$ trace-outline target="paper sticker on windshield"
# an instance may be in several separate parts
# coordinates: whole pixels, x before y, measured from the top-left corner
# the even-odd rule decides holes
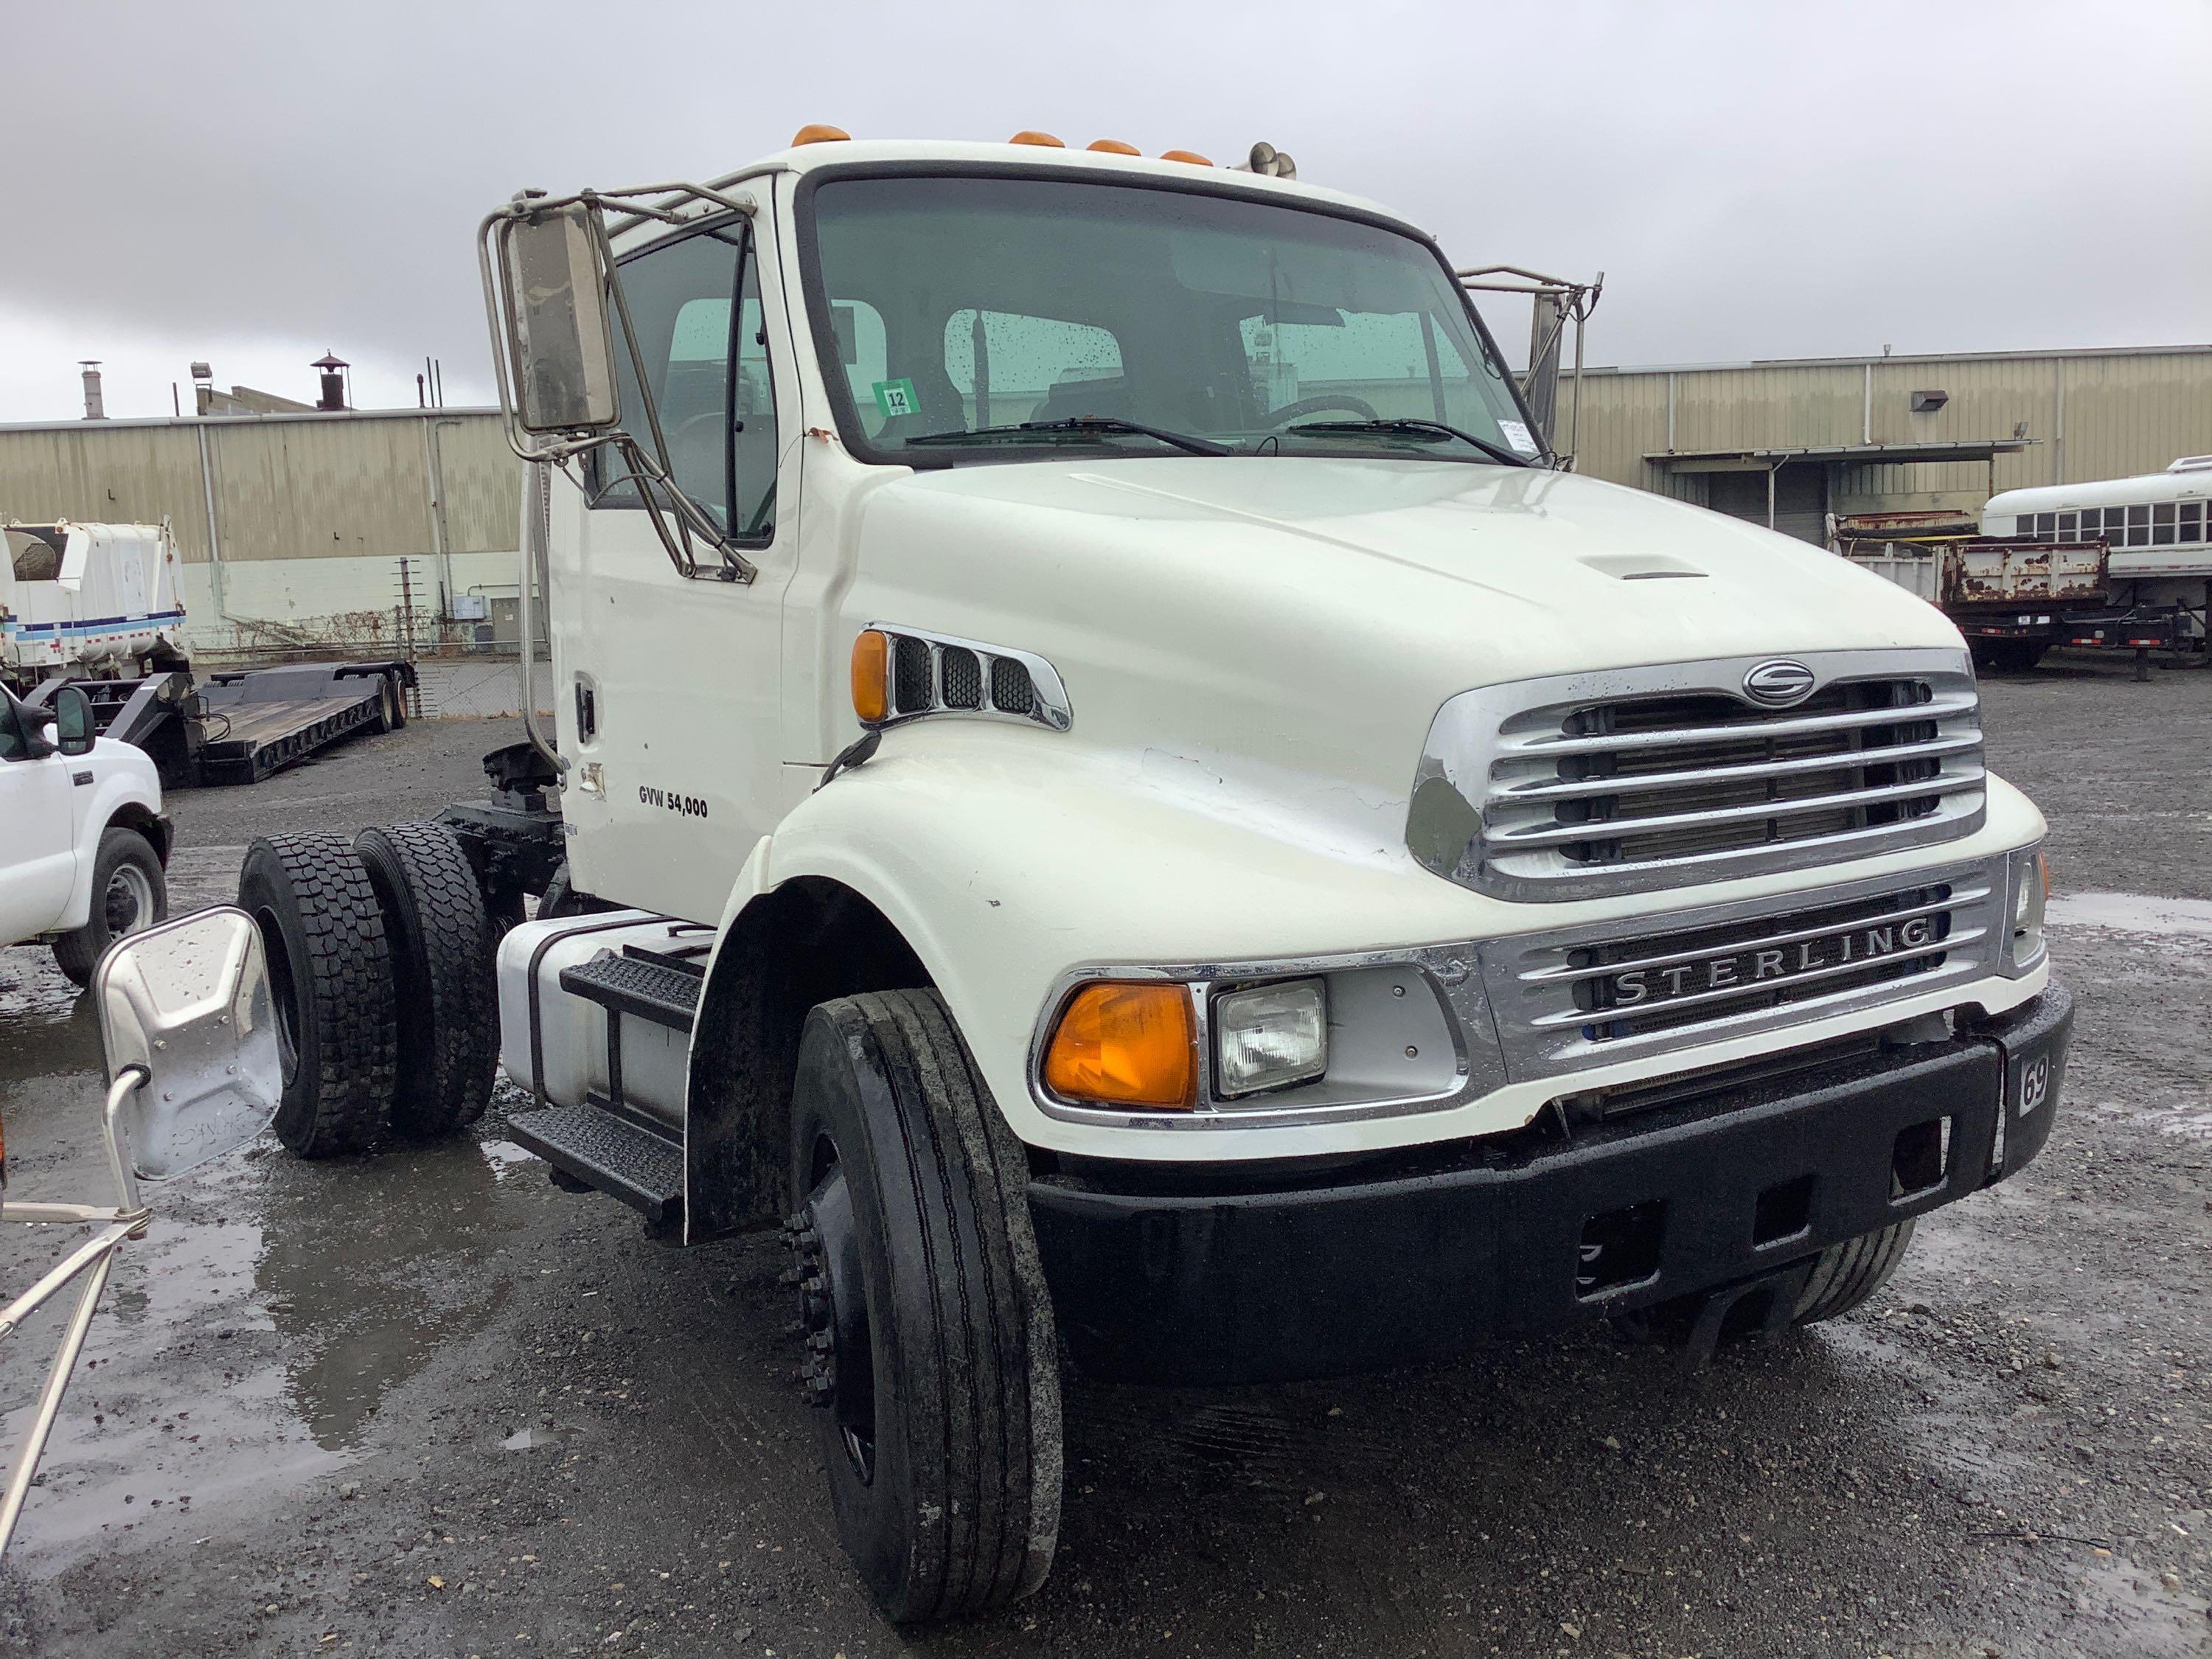
[[[1527,426],[1522,422],[1502,419],[1498,423],[1501,433],[1510,446],[1518,453],[1531,454],[1538,453],[1538,447]]]
[[[919,398],[911,378],[894,380],[873,383],[872,391],[879,411],[888,418],[915,414],[919,410]]]

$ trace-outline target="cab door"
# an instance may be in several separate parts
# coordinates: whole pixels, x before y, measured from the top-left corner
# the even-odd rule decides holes
[[[77,871],[70,760],[46,749],[33,728],[27,710],[3,690],[0,690],[0,944],[14,943],[54,927],[68,903]]]
[[[676,569],[614,450],[597,452],[583,492],[553,532],[558,743],[576,763],[563,797],[575,884],[600,897],[713,923],[753,846],[788,809],[780,738],[781,605],[796,562],[799,441],[797,382],[787,351],[770,206],[763,192],[751,220],[727,216],[672,233],[619,257],[622,287],[639,348],[634,362],[617,336],[623,426],[650,448],[645,394],[649,392],[677,484],[720,524],[757,573],[750,582],[717,580],[720,560],[711,543],[694,538],[700,574],[688,578]]]

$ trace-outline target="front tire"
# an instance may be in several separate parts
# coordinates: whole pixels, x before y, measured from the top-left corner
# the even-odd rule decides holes
[[[167,918],[166,877],[158,854],[145,836],[129,828],[111,826],[103,832],[97,850],[91,892],[91,908],[86,925],[56,939],[52,950],[59,969],[79,988],[88,986],[100,957],[114,941]]]
[[[266,949],[283,1064],[283,1091],[274,1127],[285,1146],[301,1158],[317,1158],[365,1150],[382,1130],[391,1111],[398,1059],[392,963],[380,908],[367,870],[347,842],[335,834],[310,833],[258,839],[249,846],[240,877],[239,904],[256,920]]]
[[[792,1177],[800,1207],[789,1224],[809,1340],[808,1380],[841,1541],[872,1594],[894,1621],[941,1620],[999,1607],[1036,1590],[1048,1572],[1057,1532],[1061,1479],[1060,1393],[1054,1322],[1026,1204],[1027,1158],[1000,1115],[940,1000],[933,991],[901,990],[844,998],[814,1008],[801,1035],[792,1115]]]
[[[1861,1305],[1887,1283],[1899,1265],[1913,1236],[1915,1221],[1909,1218],[1830,1247],[1820,1255],[1792,1312],[1792,1322],[1802,1327],[1839,1316]]]

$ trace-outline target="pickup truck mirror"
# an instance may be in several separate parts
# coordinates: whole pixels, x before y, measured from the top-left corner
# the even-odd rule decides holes
[[[235,1151],[258,1136],[274,1117],[283,1091],[283,1048],[262,936],[252,918],[240,908],[207,908],[130,935],[110,948],[95,970],[94,988],[112,1081],[133,1066],[149,1074],[122,1107],[113,1126],[135,1176],[152,1182],[168,1179]]]
[[[83,756],[90,751],[98,735],[92,705],[85,693],[73,685],[59,690],[54,701],[54,740],[59,753],[65,757]]]
[[[600,233],[592,206],[579,202],[501,218],[495,231],[509,368],[518,423],[532,434],[594,432],[615,427],[619,416]]]

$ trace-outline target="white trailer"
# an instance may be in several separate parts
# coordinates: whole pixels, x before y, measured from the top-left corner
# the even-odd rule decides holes
[[[708,185],[514,198],[486,219],[481,246],[511,441],[528,462],[520,615],[547,590],[556,727],[488,760],[497,793],[432,823],[256,842],[240,892],[269,941],[288,1058],[279,1136],[306,1157],[456,1130],[483,1112],[498,1062],[535,1097],[501,1126],[571,1185],[619,1196],[672,1243],[782,1226],[830,1507],[855,1568],[895,1619],[946,1618],[1027,1594],[1050,1567],[1061,1505],[1060,1372],[1217,1382],[1318,1376],[1455,1353],[1482,1340],[1597,1319],[1691,1346],[1839,1316],[1877,1289],[1924,1213],[2018,1171],[2049,1136],[2072,1016],[2043,949],[2044,819],[1986,767],[1968,648],[1941,613],[1840,558],[1744,523],[1560,470],[1443,252],[1387,209],[1301,181],[1264,145],[1238,170],[1112,145],[864,142],[810,128],[789,148]]]
[[[84,673],[135,675],[184,665],[180,631],[185,613],[179,594],[178,551],[167,519],[158,524],[53,523],[4,525],[5,557],[0,557],[0,678],[24,690],[45,679]]]

